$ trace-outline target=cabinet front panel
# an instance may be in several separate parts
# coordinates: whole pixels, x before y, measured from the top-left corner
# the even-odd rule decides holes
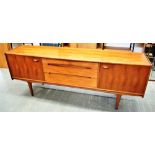
[[[7,55],[7,59],[11,73],[12,77],[23,78],[37,80],[44,80],[43,68],[42,65],[42,59],[40,58],[31,57],[25,56],[9,55]]]
[[[142,94],[142,95],[144,94],[147,83],[148,77],[150,71],[150,67],[144,66],[137,66],[127,65],[109,64],[101,64],[100,69],[99,84],[99,88],[104,89],[118,91],[134,93]]]

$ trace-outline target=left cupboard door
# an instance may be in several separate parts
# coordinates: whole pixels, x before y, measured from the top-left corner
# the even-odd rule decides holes
[[[8,54],[6,54],[6,56],[9,68],[12,78],[18,78],[34,80],[39,80],[44,81],[44,76],[42,63],[42,59],[40,58],[33,57],[27,56],[23,56]]]

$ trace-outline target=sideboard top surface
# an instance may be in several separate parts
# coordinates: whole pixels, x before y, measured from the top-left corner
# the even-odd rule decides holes
[[[65,47],[59,47],[39,46],[27,46],[23,45],[25,46],[20,46],[12,50],[5,52],[7,54],[21,55],[28,56],[41,57],[46,58],[63,59],[67,60],[84,61],[96,62],[109,63],[125,64],[134,65],[138,65],[151,66],[151,64],[147,58],[146,57],[144,53],[136,53],[126,50],[117,50],[107,49],[103,50],[95,49],[73,48]]]

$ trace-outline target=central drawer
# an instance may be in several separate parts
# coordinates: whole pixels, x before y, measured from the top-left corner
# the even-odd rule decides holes
[[[45,73],[45,79],[48,83],[49,82],[56,84],[59,84],[71,86],[81,87],[96,88],[97,86],[97,79],[96,79],[89,77],[83,77],[71,75],[63,74],[47,73]]]
[[[89,62],[71,61],[63,60],[47,59],[43,59],[43,67],[45,75],[45,81],[52,83],[59,84],[67,85],[71,86],[84,87],[97,87],[98,67],[98,63]]]
[[[43,59],[43,64],[44,72],[47,73],[57,73],[71,75],[76,75],[86,77],[97,78],[98,68],[98,63],[86,62],[73,61],[61,60],[47,59]]]

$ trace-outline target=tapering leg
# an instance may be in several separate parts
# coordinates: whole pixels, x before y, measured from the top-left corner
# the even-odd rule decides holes
[[[32,82],[27,81],[31,95],[34,96],[32,85]]]
[[[116,105],[115,109],[118,109],[121,97],[120,93],[119,95],[118,93],[116,96]]]

